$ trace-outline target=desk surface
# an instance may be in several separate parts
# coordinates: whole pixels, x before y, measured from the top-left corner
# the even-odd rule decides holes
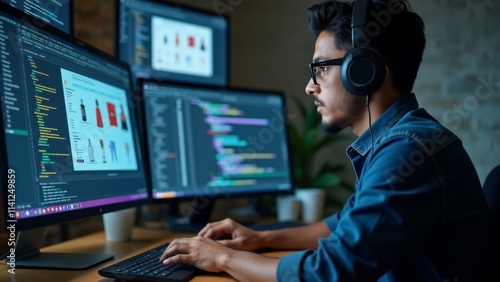
[[[115,255],[113,260],[107,261],[85,270],[24,269],[16,268],[14,275],[8,272],[9,268],[4,264],[0,267],[0,281],[73,281],[77,282],[104,281],[116,281],[112,279],[105,278],[99,275],[97,271],[102,268],[162,244],[170,242],[175,238],[182,237],[192,237],[192,234],[169,232],[171,231],[140,228],[134,228],[132,235],[132,240],[127,242],[108,242],[106,241],[104,232],[99,232],[44,248],[43,247],[42,252],[60,252],[83,253],[107,253]],[[205,274],[194,277],[192,281],[237,281],[226,274]],[[264,254],[279,257],[286,252],[274,252]]]

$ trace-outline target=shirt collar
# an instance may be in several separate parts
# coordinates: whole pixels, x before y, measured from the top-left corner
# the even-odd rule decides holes
[[[390,106],[390,107],[371,125],[374,143],[375,142],[405,115],[409,111],[418,108],[418,103],[414,92],[401,97]],[[372,147],[372,141],[370,131],[368,128],[364,133],[351,144],[347,149],[348,156],[352,158],[351,153],[353,149],[360,155],[365,156],[369,152]]]

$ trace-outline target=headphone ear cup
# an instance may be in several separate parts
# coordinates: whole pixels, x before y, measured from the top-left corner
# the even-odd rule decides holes
[[[386,69],[382,59],[376,51],[366,48],[352,48],[346,53],[340,72],[341,80],[345,88],[352,94],[362,96],[368,95],[378,90],[383,83],[386,73]]]

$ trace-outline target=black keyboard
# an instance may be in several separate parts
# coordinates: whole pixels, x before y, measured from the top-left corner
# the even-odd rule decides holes
[[[115,278],[120,281],[151,281],[174,282],[187,281],[196,275],[198,270],[197,268],[187,264],[182,264],[164,265],[158,260],[168,245],[168,244],[160,246],[135,256],[116,263],[107,267],[98,270],[99,274],[104,277]]]

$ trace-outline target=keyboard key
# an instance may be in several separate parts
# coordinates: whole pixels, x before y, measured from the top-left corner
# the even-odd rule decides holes
[[[98,271],[101,276],[115,278],[119,278],[120,281],[134,280],[142,280],[163,282],[168,281],[182,282],[190,279],[195,275],[197,270],[195,267],[185,264],[163,265],[161,262],[157,261],[167,246],[160,246],[150,250],[102,269]]]

